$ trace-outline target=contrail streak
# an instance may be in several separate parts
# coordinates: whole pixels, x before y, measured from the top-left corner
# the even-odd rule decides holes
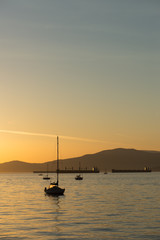
[[[36,133],[30,132],[18,131],[4,130],[0,130],[0,133],[16,134],[21,135],[36,136],[45,137],[56,138],[57,136],[58,135],[50,134]],[[68,136],[63,136],[59,135],[59,137],[63,139],[74,140],[79,141],[92,142],[96,142],[107,143],[107,142],[99,140],[91,139],[83,138]]]

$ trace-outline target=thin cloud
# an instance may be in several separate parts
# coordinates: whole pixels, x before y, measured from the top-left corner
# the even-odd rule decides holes
[[[37,133],[31,132],[18,131],[4,130],[0,130],[0,133],[15,134],[21,135],[36,136],[45,137],[56,138],[57,136],[58,135],[50,134]],[[81,138],[77,137],[67,136],[63,136],[59,135],[59,137],[63,139],[74,140],[79,141],[92,142],[96,142],[107,143],[107,142],[94,139]]]

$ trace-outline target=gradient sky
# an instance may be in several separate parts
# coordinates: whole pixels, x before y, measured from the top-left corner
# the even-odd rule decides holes
[[[56,135],[60,135],[60,158],[74,157],[103,150],[122,147],[149,150],[160,150],[160,112],[159,108],[160,96],[160,0],[154,0],[51,0],[0,0],[0,104],[0,162],[15,160],[31,162],[44,162],[56,159]]]

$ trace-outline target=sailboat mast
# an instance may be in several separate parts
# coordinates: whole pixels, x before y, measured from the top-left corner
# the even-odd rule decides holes
[[[58,186],[59,178],[59,138],[57,135],[57,184]]]

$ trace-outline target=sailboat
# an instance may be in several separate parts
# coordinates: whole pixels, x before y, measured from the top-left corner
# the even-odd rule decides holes
[[[55,196],[59,195],[63,195],[65,190],[65,189],[59,187],[59,139],[57,135],[57,181],[55,182],[50,183],[49,187],[44,189],[45,193],[51,195],[57,195]]]
[[[76,176],[75,179],[76,180],[83,180],[83,178],[80,174]]]
[[[80,174],[76,176],[75,179],[76,180],[83,180],[83,178]],[[79,163],[79,172],[81,168],[80,165],[80,161]]]
[[[50,178],[48,175],[48,163],[47,165],[47,175],[42,178],[45,180],[49,180]]]

